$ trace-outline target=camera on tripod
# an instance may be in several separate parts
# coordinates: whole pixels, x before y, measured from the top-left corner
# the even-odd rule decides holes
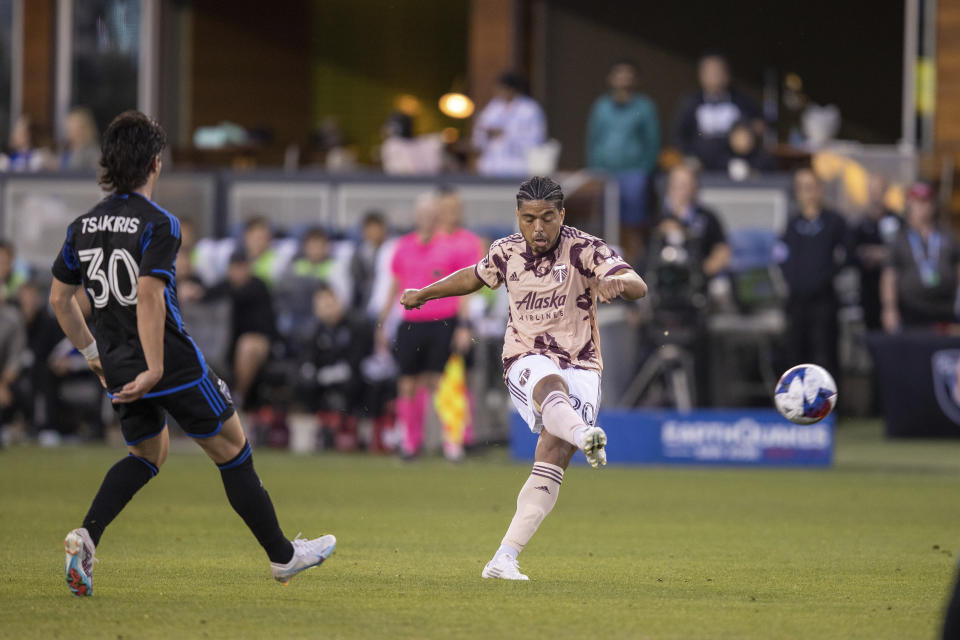
[[[650,283],[652,314],[652,320],[647,324],[651,340],[657,344],[672,344],[689,345],[695,340],[704,323],[708,300],[706,282],[702,266],[702,257],[696,242],[690,238],[681,223],[667,218],[653,233],[648,254],[648,262],[645,275]]]
[[[703,269],[703,257],[697,238],[688,233],[686,226],[674,218],[664,218],[654,229],[648,246],[647,263],[643,273],[650,284],[651,318],[644,324],[646,345],[652,348],[620,401],[625,406],[671,406],[680,410],[690,410],[696,403],[695,375],[696,368],[694,355],[706,332],[707,298],[707,279]]]

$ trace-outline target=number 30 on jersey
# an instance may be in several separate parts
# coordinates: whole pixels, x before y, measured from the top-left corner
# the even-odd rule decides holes
[[[87,264],[86,276],[90,284],[96,283],[100,291],[88,286],[87,290],[96,308],[102,308],[106,307],[112,294],[115,300],[124,307],[137,304],[137,281],[139,274],[139,266],[129,251],[121,248],[113,250],[106,262],[106,266],[104,270],[104,252],[102,248],[92,248],[78,251],[78,256],[81,262]],[[120,283],[117,275],[122,263],[126,270],[131,291],[125,293],[120,290]]]

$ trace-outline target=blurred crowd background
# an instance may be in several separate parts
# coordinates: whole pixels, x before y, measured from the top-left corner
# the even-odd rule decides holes
[[[99,133],[119,111],[136,107],[158,118],[171,139],[155,200],[183,220],[177,286],[187,327],[231,388],[260,442],[293,448],[419,452],[438,448],[455,460],[470,446],[506,439],[508,399],[500,381],[500,350],[508,309],[503,291],[482,290],[450,311],[441,370],[399,371],[393,341],[402,320],[396,292],[413,283],[394,248],[407,247],[439,277],[478,260],[492,240],[512,232],[515,187],[529,174],[555,175],[567,192],[567,222],[609,239],[652,286],[648,300],[605,306],[600,317],[605,357],[604,404],[625,407],[766,406],[779,371],[800,362],[817,362],[831,371],[843,387],[840,410],[850,416],[880,412],[867,336],[908,332],[955,335],[960,254],[955,235],[954,153],[960,138],[949,82],[956,38],[949,38],[949,16],[960,15],[956,2],[810,2],[773,7],[760,1],[737,3],[718,13],[715,3],[684,2],[655,7],[615,0],[592,3],[541,0],[297,1],[266,7],[260,3],[187,0],[0,0],[0,231],[0,416],[5,442],[33,438],[45,444],[109,437],[113,414],[82,358],[64,339],[46,303],[50,266],[67,223],[98,200]],[[427,435],[410,435],[394,419],[397,396],[418,401],[429,414]]]

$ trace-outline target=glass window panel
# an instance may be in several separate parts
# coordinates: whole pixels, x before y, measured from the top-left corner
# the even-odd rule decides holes
[[[77,0],[73,3],[71,101],[73,106],[81,105],[91,108],[98,127],[102,131],[117,114],[127,109],[137,108],[141,1],[137,0]]]

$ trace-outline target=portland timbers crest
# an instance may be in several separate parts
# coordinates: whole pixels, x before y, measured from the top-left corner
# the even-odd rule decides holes
[[[563,283],[567,279],[568,273],[568,265],[560,263],[555,265],[552,270],[552,276],[555,281],[559,283]]]

